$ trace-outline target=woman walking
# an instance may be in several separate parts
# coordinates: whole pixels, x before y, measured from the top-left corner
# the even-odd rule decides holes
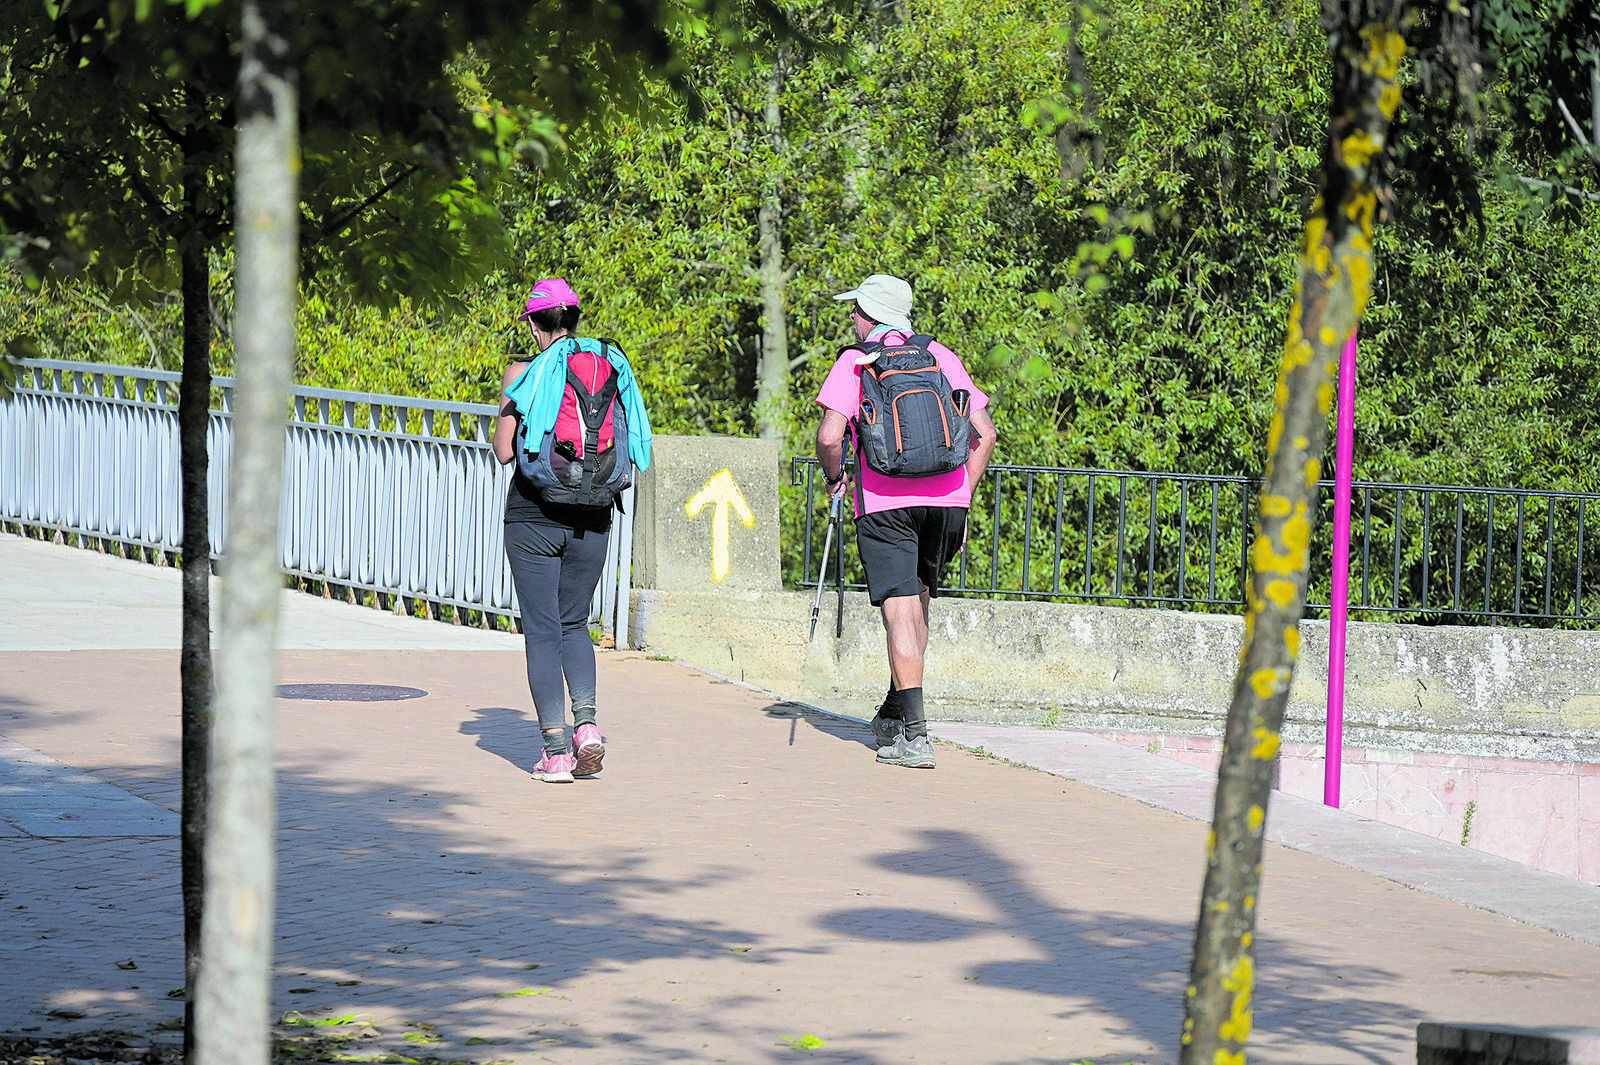
[[[648,468],[651,430],[630,364],[615,342],[578,336],[579,299],[564,279],[537,282],[519,319],[527,323],[539,354],[529,361],[512,362],[504,377],[493,448],[501,464],[517,463],[506,500],[504,539],[523,624],[528,682],[542,732],[543,750],[532,777],[545,782],[566,783],[601,772],[605,749],[597,718],[595,653],[588,626],[589,608],[605,562],[615,492],[628,484],[632,467]],[[566,725],[569,699],[574,731],[569,742]]]

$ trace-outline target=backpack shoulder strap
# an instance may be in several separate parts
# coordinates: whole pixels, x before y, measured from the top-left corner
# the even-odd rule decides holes
[[[630,375],[634,373],[629,359],[624,349],[616,339],[607,337],[596,338],[600,347],[599,356],[609,362],[612,354],[620,358],[623,364],[627,365]],[[619,372],[613,366],[613,373]]]

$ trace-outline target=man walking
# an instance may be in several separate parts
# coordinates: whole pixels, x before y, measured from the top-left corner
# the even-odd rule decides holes
[[[986,395],[976,388],[958,356],[930,337],[916,334],[911,323],[912,287],[905,279],[876,273],[836,300],[848,301],[857,343],[841,352],[817,398],[826,411],[817,435],[817,454],[832,496],[853,490],[859,555],[866,573],[870,602],[880,608],[886,635],[890,677],[889,693],[871,721],[881,763],[911,768],[934,768],[923,700],[923,671],[929,636],[929,602],[938,592],[938,575],[963,546],[973,488],[984,473],[997,440]],[[921,473],[925,465],[884,459],[883,426],[891,413],[879,402],[884,358],[906,367],[930,355],[937,365],[933,389],[916,388],[918,394],[942,388],[954,415],[935,409],[933,417],[886,434],[891,439],[917,436],[919,425],[958,425],[971,439],[935,441],[934,450],[954,454],[944,472]],[[843,441],[848,428],[855,438],[859,480],[843,462]],[[863,373],[871,375],[872,396],[864,400]]]

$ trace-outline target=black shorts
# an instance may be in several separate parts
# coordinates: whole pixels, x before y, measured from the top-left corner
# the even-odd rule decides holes
[[[889,597],[918,596],[925,590],[937,597],[939,574],[963,546],[967,508],[919,506],[866,514],[856,520],[858,550],[866,575],[870,602],[878,607]]]

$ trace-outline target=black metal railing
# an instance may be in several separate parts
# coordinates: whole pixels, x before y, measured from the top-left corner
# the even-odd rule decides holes
[[[1017,599],[1076,601],[1230,612],[1242,609],[1259,478],[993,465],[972,500],[967,546],[947,573],[947,594]],[[1592,621],[1600,617],[1600,589],[1584,585],[1588,510],[1600,494],[1356,481],[1351,506],[1349,605],[1355,616],[1448,623]],[[801,546],[790,562],[798,586],[815,588],[828,502],[814,458],[795,458],[790,477],[804,516],[785,525]],[[1307,607],[1325,613],[1330,599],[1334,501],[1332,481],[1321,484]],[[829,561],[828,584],[864,587],[848,521]]]

